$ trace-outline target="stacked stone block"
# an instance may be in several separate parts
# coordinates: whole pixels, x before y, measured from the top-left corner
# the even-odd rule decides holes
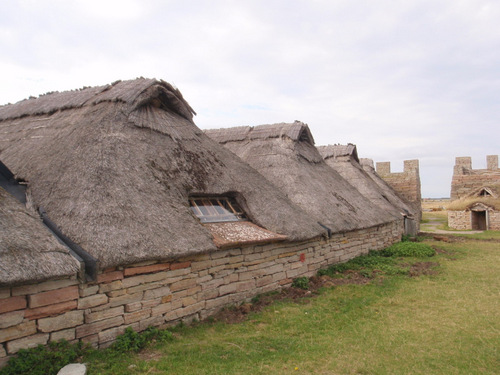
[[[498,155],[487,155],[487,169],[490,170],[498,170]]]
[[[98,276],[96,282],[82,283],[75,279],[52,280],[37,284],[0,288],[0,366],[21,349],[64,339],[70,342],[82,341],[103,348],[109,346],[128,326],[139,332],[150,326],[163,327],[180,322],[204,319],[227,305],[240,303],[256,295],[290,286],[294,278],[313,275],[320,269],[332,264],[346,261],[374,249],[382,249],[399,240],[403,231],[402,222],[398,221],[371,228],[334,235],[329,239],[318,239],[297,243],[286,242],[236,248],[172,260],[168,262],[145,262],[128,266],[105,269]]]
[[[488,229],[491,230],[500,231],[500,211],[489,211],[488,214]]]
[[[416,220],[418,224],[421,219],[421,185],[419,171],[419,162],[418,158],[413,160],[404,160],[404,168],[403,172],[391,173],[391,167],[390,162],[376,162],[376,172],[403,198],[411,204],[418,214]]]
[[[419,173],[419,160],[404,160],[404,171],[397,173],[391,173],[390,162],[376,162],[376,171],[395,191],[408,201],[411,202],[421,203],[421,188]]]
[[[458,199],[466,196],[483,187],[500,184],[500,170],[498,167],[498,155],[487,155],[487,169],[472,169],[472,162],[471,157],[457,157],[455,161],[454,172],[452,180],[451,193],[450,195],[452,200]]]
[[[448,226],[455,229],[460,230],[471,230],[472,228],[471,215],[470,211],[448,211]]]
[[[472,218],[470,209],[465,211],[448,211],[448,223],[449,227],[459,230],[472,230]],[[488,230],[500,230],[500,211],[488,210],[487,214]]]

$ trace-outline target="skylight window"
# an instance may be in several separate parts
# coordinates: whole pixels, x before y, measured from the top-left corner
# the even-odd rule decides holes
[[[226,197],[191,197],[189,200],[192,212],[199,218],[202,223],[227,222],[246,221],[247,219],[243,211],[234,199]]]

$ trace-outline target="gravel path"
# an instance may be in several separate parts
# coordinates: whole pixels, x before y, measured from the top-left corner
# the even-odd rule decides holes
[[[450,231],[438,229],[436,228],[443,224],[442,222],[438,221],[430,221],[430,222],[423,224],[427,227],[426,228],[425,230],[421,230],[421,232],[426,233],[450,234],[472,234],[483,233],[483,231],[472,230],[464,231]]]

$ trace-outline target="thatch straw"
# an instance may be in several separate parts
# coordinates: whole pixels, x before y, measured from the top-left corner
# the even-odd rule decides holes
[[[0,108],[0,157],[16,176],[28,182],[36,204],[44,207],[50,217],[67,236],[100,261],[102,267],[128,264],[150,259],[162,259],[216,250],[210,233],[191,212],[187,201],[190,194],[226,195],[233,194],[237,196],[240,204],[255,224],[294,240],[306,239],[322,235],[324,231],[313,218],[293,204],[285,196],[253,169],[205,135],[192,122],[192,109],[179,92],[166,82],[146,79],[137,79],[97,88],[48,95]]]
[[[500,210],[500,185],[492,185],[476,189],[467,196],[457,200],[453,201],[447,206],[447,210],[452,211],[463,211],[469,209],[473,206],[477,204],[482,204],[487,206],[494,210]],[[480,191],[486,190],[492,195],[484,196],[480,195]]]
[[[317,148],[324,160],[329,160],[333,158],[334,161],[345,160],[352,160],[359,163],[359,160],[356,145],[350,143],[346,145],[336,144],[337,145],[318,146]]]
[[[278,242],[286,240],[286,237],[263,229],[248,221],[243,221],[239,222],[231,222],[206,224],[206,225],[214,236],[214,242],[221,248],[225,248],[246,245],[250,245],[273,242]]]
[[[69,252],[68,248],[61,244],[57,240],[42,223],[39,217],[32,214],[21,204],[2,188],[0,186],[0,286],[32,282],[67,276],[76,276],[80,269],[80,264]]]
[[[468,198],[462,198],[454,201],[450,203],[447,207],[447,211],[464,211],[468,209],[477,204],[482,204],[489,207],[494,210],[500,210],[500,198],[484,197],[470,197]]]
[[[334,232],[344,232],[373,226],[394,221],[400,219],[376,206],[361,194],[338,173],[327,165],[315,147],[313,138],[307,125],[297,121],[291,124],[284,123],[251,127],[243,127],[227,129],[216,129],[204,131],[211,137],[219,142],[239,156],[281,189],[292,201],[311,214],[316,216],[320,222],[328,227]]]
[[[396,217],[407,216],[411,216],[415,214],[410,204],[399,197],[395,191],[373,171],[373,174],[367,171],[360,165],[356,146],[352,144],[346,145],[337,145],[319,146],[318,151],[324,159],[327,164],[334,169],[363,195],[376,205],[385,211],[392,214]]]
[[[397,192],[383,179],[380,176],[375,170],[373,160],[365,158],[360,158],[360,164],[363,169],[377,185],[380,189],[383,195],[387,197],[390,202],[397,207],[403,210],[407,210],[409,212],[410,216],[413,215],[415,219],[419,221],[421,216],[421,208],[420,204],[415,204],[409,201],[403,197]]]

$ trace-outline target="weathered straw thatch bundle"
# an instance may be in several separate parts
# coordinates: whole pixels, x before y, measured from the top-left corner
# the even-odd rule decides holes
[[[448,225],[452,228],[456,229],[477,230],[500,230],[500,185],[495,184],[476,189],[467,195],[450,203],[447,208],[448,212]]]
[[[474,205],[474,204],[481,203],[496,210],[500,210],[500,185],[492,185],[476,189],[466,196],[462,198],[453,201],[447,206],[447,210],[456,211],[462,211],[467,209]]]
[[[360,164],[363,169],[379,187],[381,191],[389,200],[393,204],[397,207],[403,210],[407,210],[410,214],[409,216],[413,216],[418,227],[420,221],[421,215],[421,206],[416,206],[402,197],[375,171],[374,164],[372,159],[364,158],[360,158]]]
[[[403,198],[399,196],[397,192],[382,178],[378,174],[375,169],[373,160],[368,158],[360,158],[359,161],[360,165],[363,169],[370,177],[379,187],[384,194],[389,197],[391,201],[394,201],[396,205],[400,204],[403,205],[407,203]]]
[[[376,174],[372,167],[373,173],[369,174],[361,165],[359,160],[356,146],[352,144],[346,145],[337,145],[319,146],[318,150],[328,165],[334,169],[351,184],[362,194],[382,209],[390,213],[399,218],[403,216],[414,216],[413,210],[410,205],[397,195],[397,194],[387,183]]]
[[[0,286],[12,284],[19,284],[28,281],[38,281],[67,276],[76,276],[80,269],[80,264],[70,253],[68,248],[61,244],[57,240],[42,223],[41,219],[31,213],[18,201],[4,189],[0,186]]]
[[[285,192],[289,198],[303,209],[318,218],[319,222],[329,228],[334,232],[344,232],[374,226],[399,219],[375,205],[350,184],[337,172],[327,165],[315,147],[313,138],[307,125],[297,121],[293,123],[282,123],[271,125],[264,125],[253,127],[246,126],[227,129],[219,129],[207,130],[206,134],[226,147],[242,158]]]
[[[140,78],[81,90],[48,94],[14,104],[0,107],[0,157],[16,177],[27,182],[32,200],[37,207],[43,207],[62,232],[98,260],[101,268],[155,259],[163,259],[216,250],[211,231],[200,222],[191,211],[188,200],[189,196],[230,196],[236,199],[252,222],[268,230],[285,236],[290,240],[304,240],[326,234],[313,218],[297,207],[256,171],[205,135],[197,128],[192,119],[194,112],[179,91],[164,81]]]

